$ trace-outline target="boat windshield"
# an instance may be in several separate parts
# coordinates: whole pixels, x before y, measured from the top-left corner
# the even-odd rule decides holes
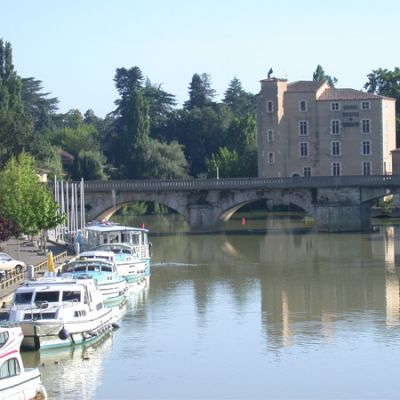
[[[88,263],[72,263],[68,264],[63,267],[63,273],[84,272],[98,272],[102,271],[107,272],[112,272],[112,266],[108,264],[100,262],[92,261]]]
[[[14,303],[17,304],[30,304],[32,300],[33,294],[33,292],[31,291],[29,292],[16,292],[15,297]]]
[[[35,297],[35,302],[58,302],[60,297],[60,292],[58,291],[45,291],[41,292],[36,292]]]

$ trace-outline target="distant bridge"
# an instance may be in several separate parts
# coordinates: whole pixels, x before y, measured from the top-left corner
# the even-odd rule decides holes
[[[387,195],[398,193],[400,189],[400,176],[355,176],[321,177],[263,178],[210,179],[109,181],[84,181],[85,195],[85,204],[89,206],[88,219],[109,219],[114,213],[127,204],[138,201],[150,201],[165,205],[184,216],[192,230],[201,231],[213,230],[226,221],[240,208],[247,204],[262,199],[273,200],[274,204],[293,204],[305,210],[315,221],[316,228],[320,231],[342,232],[349,231],[360,231],[370,229],[370,208],[374,201]]]

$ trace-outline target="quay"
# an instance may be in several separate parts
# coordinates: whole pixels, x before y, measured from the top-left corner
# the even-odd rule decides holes
[[[13,258],[24,262],[28,265],[32,265],[34,268],[34,273],[39,274],[45,272],[47,269],[47,255],[34,243],[22,240],[19,241],[19,253],[16,239],[12,239],[0,243],[1,252],[4,252],[8,254]],[[26,270],[19,274],[13,272],[9,274],[8,278],[0,281],[0,307],[5,308],[11,300],[13,294],[16,288],[27,277],[27,272]],[[64,246],[48,241],[47,246],[48,251],[52,251],[56,270],[71,255]]]

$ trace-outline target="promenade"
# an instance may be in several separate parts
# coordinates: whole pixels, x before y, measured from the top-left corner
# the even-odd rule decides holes
[[[19,252],[18,250],[17,239],[11,239],[0,243],[0,252],[4,252],[8,254],[13,258],[24,262],[28,265],[39,266],[43,266],[43,268],[39,268],[39,270],[46,270],[47,255],[35,244],[25,240],[19,240]],[[15,289],[23,280],[26,276],[26,270],[24,273],[18,275],[10,282],[3,280],[0,287],[0,307],[3,302],[8,303]],[[48,241],[47,246],[48,251],[52,251],[54,256],[59,255],[66,251],[65,247]],[[55,262],[55,266],[56,268],[68,258],[63,257]]]

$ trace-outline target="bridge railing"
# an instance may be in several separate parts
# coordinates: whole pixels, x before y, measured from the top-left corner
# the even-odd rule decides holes
[[[279,178],[236,178],[216,179],[154,180],[129,180],[107,181],[84,181],[85,192],[99,192],[116,190],[119,191],[153,191],[157,190],[168,191],[181,191],[223,189],[276,188],[304,188],[366,186],[377,187],[387,187],[393,185],[400,185],[400,175],[373,175],[369,176],[335,176],[301,177]]]

